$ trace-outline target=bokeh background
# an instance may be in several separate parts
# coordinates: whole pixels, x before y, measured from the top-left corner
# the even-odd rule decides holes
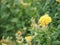
[[[25,36],[29,36],[27,35],[32,36],[35,34],[36,31],[38,34],[31,42],[32,44],[30,45],[60,45],[60,0],[0,0],[0,40],[2,40],[2,38],[6,39],[8,37],[12,37],[11,41],[12,39],[12,43],[9,45],[26,45],[27,43],[25,39],[24,40]],[[48,30],[49,34],[48,35],[50,36],[48,36],[43,32],[46,30],[42,31],[39,32],[40,29],[41,31],[41,29],[37,27],[34,27],[37,23],[38,26],[38,22],[39,18],[45,14],[47,13],[52,19],[52,22],[47,26],[49,27]],[[16,42],[16,36],[15,35],[17,31],[21,31],[22,33],[23,40],[22,44],[18,43],[14,43]],[[31,24],[33,24],[33,26],[32,28]],[[5,44],[6,42],[5,40],[5,42],[3,41]],[[51,44],[48,44],[49,43]]]

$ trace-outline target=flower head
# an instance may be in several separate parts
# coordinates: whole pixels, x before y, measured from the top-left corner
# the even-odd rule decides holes
[[[17,31],[17,33],[15,34],[22,35],[22,32],[21,31]]]
[[[26,36],[25,38],[27,42],[31,42],[32,38],[32,36]]]
[[[39,23],[42,27],[47,25],[52,21],[51,17],[48,16],[48,14],[44,14],[46,15],[41,16],[39,20]]]

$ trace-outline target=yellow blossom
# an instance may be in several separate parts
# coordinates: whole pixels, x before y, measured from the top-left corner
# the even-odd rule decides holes
[[[60,0],[56,0],[56,2],[60,2]]]
[[[44,14],[46,15],[41,16],[39,20],[39,24],[43,27],[47,25],[52,21],[51,17],[48,16],[48,14]]]
[[[18,36],[19,35],[22,35],[22,32],[21,31],[17,31]]]
[[[32,36],[26,36],[25,38],[27,42],[31,42],[32,38]]]

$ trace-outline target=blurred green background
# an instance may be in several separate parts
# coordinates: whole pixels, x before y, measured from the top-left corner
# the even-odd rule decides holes
[[[51,31],[51,33],[53,33],[51,36],[53,36],[51,37],[52,40],[55,40],[51,42],[54,42],[51,45],[60,45],[60,2],[57,2],[56,0],[0,0],[0,40],[2,38],[2,36],[6,36],[7,37],[7,36],[12,36],[13,38],[15,37],[14,35],[15,35],[16,31],[20,30],[21,31],[23,32],[23,36],[25,37],[28,34],[32,33],[30,32],[30,28],[31,28],[31,19],[32,17],[35,18],[35,22],[38,23],[38,21],[40,17],[46,13],[49,14],[50,17],[52,17],[52,22],[49,24],[49,27],[50,29],[49,29]],[[24,31],[24,27],[26,27],[26,32]],[[44,43],[44,41],[41,42],[44,43],[44,45],[48,45]],[[22,4],[22,1],[24,2],[24,4]],[[45,40],[44,38],[41,38]],[[41,45],[43,45],[43,44],[41,44]],[[54,38],[56,38],[54,39]],[[54,33],[53,32],[54,32]],[[15,40],[15,39],[14,39]],[[40,45],[40,44],[39,45]]]

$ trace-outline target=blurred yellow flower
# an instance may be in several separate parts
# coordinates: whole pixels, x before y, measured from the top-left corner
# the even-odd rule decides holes
[[[60,2],[60,0],[55,0],[58,2]]]
[[[22,43],[22,41],[16,40],[17,43]]]
[[[2,43],[2,45],[8,45],[6,43]]]
[[[32,36],[26,36],[25,38],[27,42],[31,42],[32,38]]]
[[[17,33],[15,34],[22,35],[22,32],[21,31],[17,31]]]
[[[48,16],[48,14],[44,14],[46,15],[41,16],[39,20],[39,24],[43,27],[47,25],[52,21],[51,17]]]

